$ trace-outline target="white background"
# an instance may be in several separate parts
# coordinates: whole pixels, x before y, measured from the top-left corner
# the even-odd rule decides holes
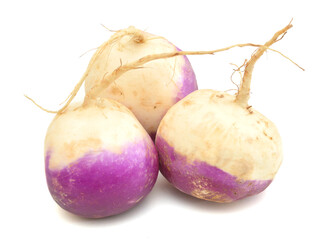
[[[326,23],[324,1],[311,0],[255,1],[168,1],[95,1],[48,1],[0,1],[0,73],[1,134],[0,201],[1,226],[0,235],[2,239],[104,239],[325,239],[325,217],[326,211],[325,176],[326,161],[325,96],[326,84],[325,63]],[[176,191],[161,175],[151,194],[136,207],[120,215],[98,220],[83,219],[72,215],[59,208],[52,199],[46,186],[43,157],[43,142],[47,128],[53,116],[38,109],[22,95],[27,94],[46,107],[56,110],[70,92],[85,70],[94,50],[81,57],[83,53],[98,46],[112,35],[101,24],[111,29],[121,29],[131,25],[166,38],[183,50],[210,50],[238,43],[251,42],[261,44],[270,39],[274,32],[284,27],[293,18],[294,26],[282,40],[273,46],[305,68],[305,73],[277,53],[269,52],[262,57],[256,65],[253,77],[250,104],[277,124],[283,140],[284,150],[284,161],[274,181],[266,191],[261,194],[230,204],[219,204],[196,199]],[[233,88],[230,78],[233,68],[230,63],[241,64],[252,55],[253,48],[233,50],[211,56],[190,56],[200,87],[221,90]]]

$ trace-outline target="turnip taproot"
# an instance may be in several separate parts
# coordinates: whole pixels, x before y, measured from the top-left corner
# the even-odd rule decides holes
[[[103,97],[113,99],[127,106],[134,114],[151,136],[154,137],[160,121],[168,109],[178,101],[193,91],[198,89],[195,75],[190,63],[186,56],[178,56],[174,58],[162,59],[148,63],[145,67],[138,71],[134,71],[126,73],[101,92],[100,96]],[[85,74],[85,84],[86,94],[106,76],[122,64],[129,63],[147,55],[161,53],[174,52],[180,50],[164,38],[139,30],[133,27],[128,28],[118,31],[106,42],[99,47],[90,62]]]
[[[167,113],[160,123],[157,133],[155,143],[159,154],[160,170],[167,180],[172,183],[175,187],[183,192],[198,198],[218,202],[231,202],[263,191],[272,181],[282,162],[282,146],[280,136],[275,126],[270,120],[248,105],[251,77],[254,64],[264,52],[293,26],[290,24],[276,33],[273,38],[255,52],[245,66],[245,71],[238,94],[234,96],[224,92],[209,90],[200,90],[193,92],[173,106]]]

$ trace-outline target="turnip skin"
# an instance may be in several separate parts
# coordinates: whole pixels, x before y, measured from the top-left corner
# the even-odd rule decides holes
[[[161,137],[156,138],[157,145],[156,145],[160,152],[161,159],[160,166],[160,170],[164,177],[176,187],[176,188],[185,193],[201,199],[223,203],[230,202],[249,196],[254,195],[262,191],[268,187],[272,180],[239,180],[234,176],[218,168],[201,161],[194,161],[193,163],[189,163],[186,161],[186,157],[178,153]]]
[[[133,207],[150,192],[156,181],[158,173],[158,164],[157,153],[153,143],[146,131],[127,108],[113,100],[96,99],[86,107],[82,106],[76,108],[72,107],[55,117],[48,130],[45,143],[45,163],[47,183],[50,192],[55,201],[64,209],[79,216],[90,218],[101,218],[121,213]]]
[[[282,161],[282,148],[281,139],[275,125],[260,113],[253,109],[248,110],[235,103],[235,97],[223,92],[211,90],[199,90],[192,93],[180,101],[170,109],[162,120],[158,129],[155,143],[159,154],[160,170],[165,178],[181,191],[198,198],[218,202],[230,202],[259,193],[270,185]]]
[[[179,81],[178,80],[179,84],[177,94],[175,99],[175,103],[179,101],[191,93],[199,89],[198,88],[198,87],[195,74],[193,70],[190,62],[186,56],[185,54],[184,56],[180,56],[184,58],[184,63],[181,70],[181,77]],[[181,51],[181,49],[177,48],[175,48],[179,51]]]
[[[190,93],[198,89],[196,78],[191,65],[186,56],[178,56],[174,58],[156,60],[148,63],[140,68],[126,73],[120,77],[112,84],[108,88],[103,90],[99,96],[116,100],[129,108],[135,115],[149,134],[154,137],[160,121],[168,109],[178,101]],[[86,94],[96,85],[100,83],[105,76],[109,75],[118,67],[122,65],[136,60],[148,55],[179,51],[181,50],[164,38],[139,30],[133,27],[121,30],[114,34],[106,43],[102,44],[94,55],[85,74],[85,86]]]

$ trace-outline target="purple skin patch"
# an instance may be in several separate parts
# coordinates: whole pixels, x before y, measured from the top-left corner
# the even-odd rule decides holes
[[[224,203],[225,202],[230,202],[260,193],[268,187],[273,180],[242,180],[218,168],[201,161],[195,161],[189,164],[186,160],[186,157],[174,151],[174,148],[169,145],[163,138],[158,135],[157,134],[155,143],[159,154],[160,170],[164,177],[178,189],[183,192],[192,196],[211,201]]]
[[[89,218],[101,218],[121,213],[133,207],[144,197],[151,191],[156,181],[158,173],[158,159],[156,150],[152,141],[145,140],[132,144],[126,145],[122,150],[121,155],[104,150],[94,153],[89,153],[80,158],[65,168],[58,170],[49,170],[49,162],[51,158],[51,151],[47,151],[45,162],[46,166],[46,174],[48,187],[53,198],[62,208],[77,215]]]
[[[185,63],[182,69],[182,72],[181,77],[182,75],[181,83],[181,87],[178,92],[177,94],[176,101],[177,103],[179,101],[194,91],[198,90],[198,87],[195,74],[192,67],[190,62],[186,56],[183,56],[185,61]],[[179,51],[181,51],[181,49],[177,48],[175,48]]]

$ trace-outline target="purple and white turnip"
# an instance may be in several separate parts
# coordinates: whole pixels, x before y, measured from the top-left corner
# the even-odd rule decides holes
[[[150,62],[143,67],[141,71],[133,71],[127,72],[101,92],[100,97],[113,99],[127,106],[134,114],[153,139],[160,121],[169,108],[181,99],[190,93],[198,89],[195,75],[190,63],[185,55],[172,58],[161,59]],[[86,94],[96,85],[100,83],[106,75],[111,74],[114,70],[120,66],[137,60],[148,55],[155,54],[179,51],[179,49],[166,39],[137,29],[133,27],[118,31],[106,42],[99,47],[93,56],[85,73],[85,84]]]
[[[160,170],[166,179],[183,192],[198,198],[221,203],[233,201],[260,193],[270,185],[281,164],[283,156],[281,138],[275,125],[268,119],[248,104],[250,89],[251,77],[254,65],[260,56],[293,25],[290,24],[276,33],[271,40],[257,50],[246,64],[244,74],[239,91],[235,97],[225,92],[210,90],[199,90],[192,93],[173,106],[167,113],[160,123],[157,133],[155,143],[159,154]]]
[[[46,176],[49,190],[53,198],[63,209],[80,216],[91,218],[100,218],[121,213],[133,207],[150,192],[156,181],[158,173],[158,165],[157,152],[151,139],[139,122],[127,108],[114,100],[96,98],[91,100],[85,105],[71,106],[62,113],[57,114],[48,129],[45,141],[45,154]]]

